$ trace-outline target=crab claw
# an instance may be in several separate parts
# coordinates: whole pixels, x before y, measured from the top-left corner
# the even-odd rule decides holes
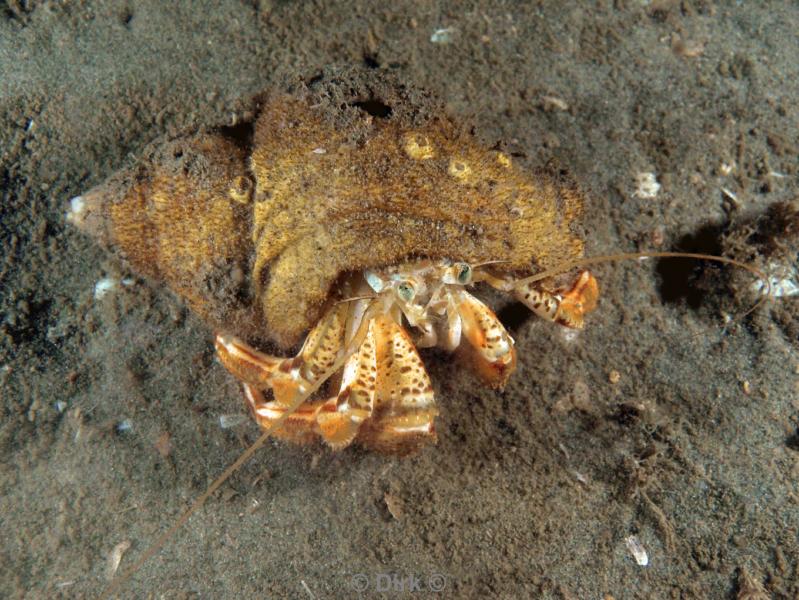
[[[569,291],[563,294],[554,319],[557,322],[568,327],[578,329],[582,328],[584,323],[584,315],[594,310],[597,305],[599,293],[598,283],[592,274],[587,270],[582,272],[575,283]]]
[[[574,329],[582,329],[584,322],[584,315],[594,310],[597,304],[599,293],[598,283],[589,271],[583,271],[569,290],[564,293],[553,293],[537,287],[535,283],[524,283],[516,285],[513,289],[514,296],[540,317]]]
[[[469,344],[461,344],[461,354],[470,362],[473,369],[486,383],[497,389],[503,388],[516,365],[516,354],[513,340],[492,310],[468,292],[462,290],[454,294],[458,315],[462,323],[463,335]]]
[[[412,453],[426,444],[436,442],[435,419],[438,414],[431,383],[420,358],[407,332],[388,315],[382,314],[370,322],[368,332],[357,353],[353,355],[344,368],[341,389],[337,397],[331,398],[319,410],[316,417],[319,430],[324,440],[335,449],[343,448],[357,438],[364,446],[376,451],[401,455]]]

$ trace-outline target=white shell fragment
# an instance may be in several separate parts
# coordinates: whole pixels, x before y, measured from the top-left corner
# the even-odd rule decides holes
[[[70,207],[65,216],[67,221],[73,224],[78,224],[82,221],[83,215],[86,205],[82,196],[75,196],[70,201]]]
[[[657,181],[655,173],[649,172],[641,172],[636,175],[636,190],[634,194],[635,197],[643,199],[654,199],[658,194],[662,186]]]
[[[131,541],[126,540],[116,545],[108,557],[106,576],[109,581],[112,580],[119,566],[123,555],[131,546]]]
[[[124,278],[121,280],[111,277],[104,277],[95,283],[94,292],[94,296],[95,300],[100,300],[106,296],[110,292],[114,290],[120,283],[124,286],[128,287],[133,285],[136,281],[132,278]]]
[[[447,44],[452,42],[456,30],[452,27],[448,27],[435,30],[431,36],[430,41],[435,44]]]
[[[569,107],[568,103],[556,96],[545,95],[540,98],[543,104],[546,109],[553,110],[567,111]]]
[[[739,205],[740,203],[738,198],[736,194],[727,188],[722,186],[720,189],[724,197],[733,202],[734,204]]]
[[[94,287],[94,297],[97,301],[104,297],[117,286],[118,282],[115,278],[108,277],[104,277],[97,282]]]
[[[580,330],[576,329],[570,329],[563,327],[558,332],[562,339],[566,344],[573,344],[578,338],[580,334]]]
[[[632,535],[625,538],[625,542],[628,549],[639,566],[647,566],[649,563],[649,558],[647,552],[636,535]]]
[[[796,281],[789,279],[781,279],[774,277],[770,277],[769,280],[771,295],[774,297],[782,297],[793,296],[799,294],[799,286]],[[766,284],[762,281],[758,280],[752,286],[755,292],[759,293],[764,292],[767,288]]]
[[[117,433],[125,433],[133,429],[133,425],[131,419],[124,419],[116,425],[116,429]]]
[[[220,415],[219,419],[220,427],[223,429],[227,429],[236,427],[243,424],[249,420],[249,416],[242,414],[226,414],[224,415]]]
[[[770,290],[771,297],[787,297],[799,294],[799,274],[795,268],[788,268],[783,265],[773,263],[766,266],[766,271],[770,274],[767,287],[765,282],[759,279],[752,284],[752,288],[754,292],[760,294]]]

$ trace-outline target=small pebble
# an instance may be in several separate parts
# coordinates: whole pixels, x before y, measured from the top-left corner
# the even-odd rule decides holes
[[[109,581],[113,579],[116,572],[122,559],[123,554],[130,548],[132,542],[126,540],[116,545],[108,557],[106,576]]]
[[[116,424],[116,429],[117,433],[125,433],[131,431],[133,427],[132,421],[129,419],[125,419]]]
[[[657,181],[655,173],[649,172],[641,172],[636,175],[636,190],[633,195],[638,198],[645,199],[652,199],[656,198],[662,186]]]
[[[99,300],[106,296],[109,292],[115,288],[118,282],[115,278],[106,277],[101,279],[95,284],[94,291],[94,299]]]
[[[248,420],[248,416],[241,414],[227,414],[225,415],[220,415],[219,420],[220,426],[222,429],[226,429],[236,427],[244,423]]]
[[[626,545],[628,549],[633,556],[636,562],[640,566],[647,566],[649,562],[648,554],[637,536],[632,535],[625,538]]]
[[[388,491],[384,496],[384,501],[389,512],[394,519],[397,520],[401,519],[404,513],[402,500]]]
[[[430,42],[437,44],[447,44],[452,42],[454,34],[456,30],[452,27],[448,27],[446,28],[438,29],[431,35]]]

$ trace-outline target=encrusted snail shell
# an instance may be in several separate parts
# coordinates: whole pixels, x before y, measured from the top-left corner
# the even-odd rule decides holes
[[[285,348],[297,343],[318,318],[336,282],[344,273],[396,264],[417,258],[448,259],[476,263],[498,260],[497,270],[531,273],[583,256],[583,242],[574,224],[582,209],[582,196],[572,187],[521,169],[506,154],[485,148],[422,93],[379,76],[322,77],[287,92],[262,94],[257,103],[252,123],[195,134],[168,141],[149,151],[139,167],[118,174],[73,202],[71,219],[106,245],[119,251],[139,273],[170,287],[213,327],[250,340],[270,340]]]

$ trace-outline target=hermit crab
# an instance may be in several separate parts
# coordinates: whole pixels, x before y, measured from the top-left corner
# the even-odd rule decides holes
[[[491,387],[503,388],[516,365],[515,342],[494,313],[480,298],[480,286],[509,294],[540,317],[569,328],[582,328],[586,314],[595,308],[599,294],[596,279],[584,267],[598,262],[645,257],[693,257],[745,267],[771,287],[762,272],[732,259],[680,252],[650,252],[583,258],[584,244],[579,225],[583,196],[563,178],[529,173],[504,152],[480,144],[468,129],[455,123],[428,95],[375,72],[334,71],[260,95],[236,124],[168,139],[147,149],[141,163],[71,201],[68,220],[125,258],[140,274],[167,285],[216,331],[215,346],[219,361],[241,382],[249,409],[265,431],[101,596],[106,599],[168,540],[222,483],[272,435],[300,443],[321,439],[336,450],[355,443],[386,453],[409,454],[436,440],[435,421],[439,408],[417,348],[436,347],[457,353],[460,360]]]
[[[577,223],[583,197],[572,185],[552,177],[529,174],[504,152],[484,147],[425,94],[386,78],[351,74],[323,76],[258,97],[248,122],[172,139],[149,151],[141,165],[74,199],[67,217],[102,243],[119,251],[139,273],[166,284],[217,331],[215,348],[221,362],[241,383],[253,417],[267,429],[280,422],[278,436],[301,443],[320,438],[336,450],[355,442],[379,451],[404,454],[436,440],[435,421],[439,408],[417,348],[436,347],[455,352],[478,376],[492,387],[502,388],[517,364],[513,339],[475,290],[482,284],[510,294],[540,317],[576,329],[597,303],[598,286],[588,270],[531,282],[527,277],[582,257],[584,246]]]

